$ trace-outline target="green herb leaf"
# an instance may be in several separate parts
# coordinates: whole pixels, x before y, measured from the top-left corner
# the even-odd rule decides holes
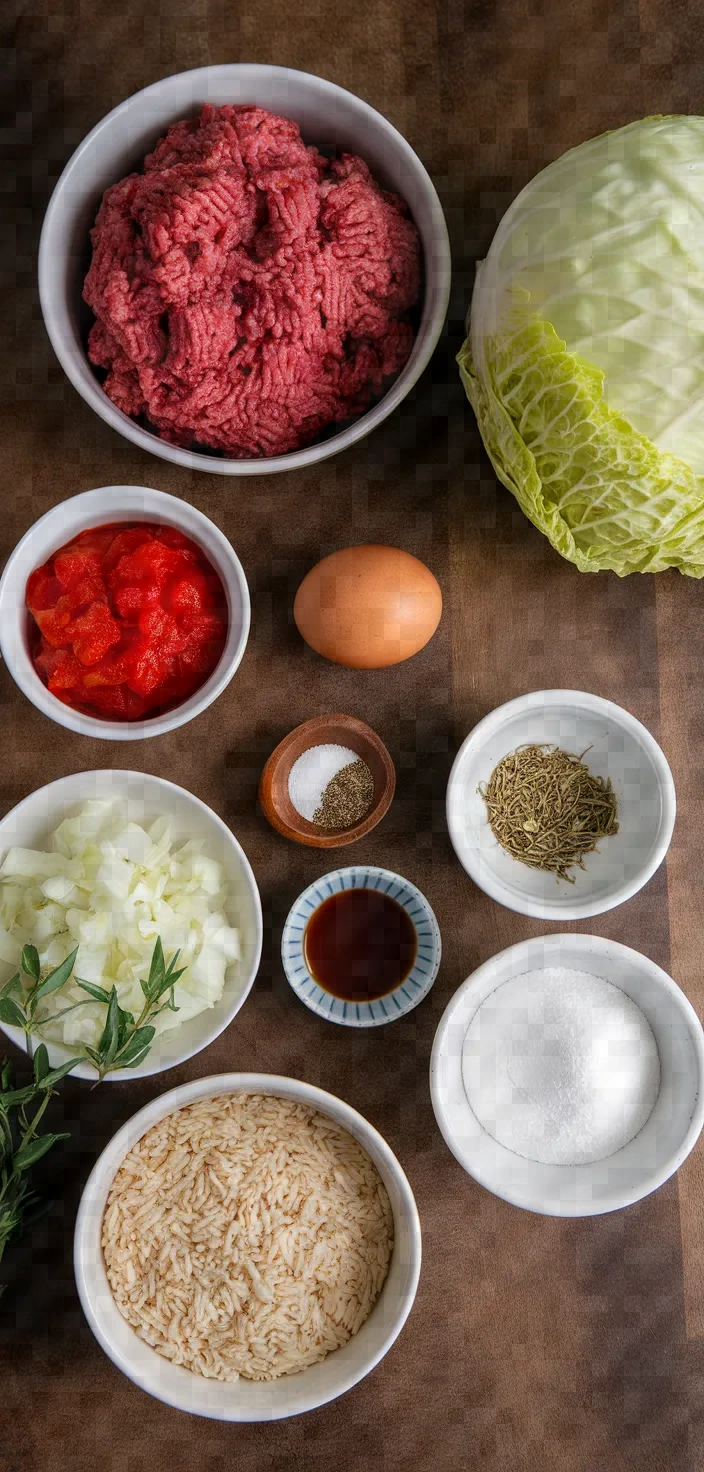
[[[44,1090],[51,1088],[60,1081],[75,1067],[85,1060],[81,1057],[75,1057],[44,1075],[41,1080],[41,1088]]]
[[[12,1062],[7,1058],[3,1063],[2,1073],[0,1076],[0,1085],[3,1091],[9,1088],[12,1082],[13,1074]]]
[[[59,1140],[69,1138],[67,1133],[60,1134],[47,1134],[31,1141],[14,1155],[12,1163],[14,1171],[19,1172],[27,1170],[42,1158]]]
[[[3,987],[0,991],[0,998],[15,995],[22,999],[23,994],[23,989],[19,973],[15,973]]]
[[[148,1051],[155,1035],[155,1027],[147,1025],[138,1028],[134,1031],[116,1056],[114,1065],[122,1067],[133,1066],[136,1056],[146,1049]]]
[[[110,1066],[120,1046],[121,1018],[116,986],[112,987],[104,1030],[98,1045],[98,1052],[100,1059],[100,1067],[104,1071]]]
[[[35,946],[31,945],[25,945],[22,952],[21,963],[22,970],[36,982],[40,982],[41,971],[39,955]]]
[[[40,1084],[50,1070],[48,1052],[45,1044],[41,1043],[36,1050],[33,1061],[34,1077],[36,1083]]]
[[[86,992],[95,1000],[109,1005],[110,997],[110,993],[104,988],[95,984],[86,982],[75,977],[75,984]]]
[[[4,1111],[14,1108],[18,1108],[29,1102],[35,1095],[35,1086],[31,1084],[21,1088],[4,1093],[0,1099],[0,1109]]]
[[[123,1060],[121,1056],[117,1058],[112,1066],[114,1070],[120,1069],[135,1068],[147,1057],[150,1051],[151,1044],[148,1044],[142,1048],[136,1056]]]
[[[179,970],[170,977],[166,975],[161,986],[151,997],[152,1002],[156,1003],[169,991],[173,992],[173,988],[179,978],[183,974],[183,970]]]
[[[24,1013],[17,1004],[8,996],[0,998],[0,1021],[7,1023],[9,1025],[17,1026],[24,1028],[26,1019]]]
[[[33,1006],[42,998],[56,991],[69,979],[75,963],[78,947],[76,947],[66,959],[46,977],[33,994],[32,1002]]]
[[[149,976],[145,996],[157,998],[165,980],[165,960],[161,938],[157,936],[152,956]]]

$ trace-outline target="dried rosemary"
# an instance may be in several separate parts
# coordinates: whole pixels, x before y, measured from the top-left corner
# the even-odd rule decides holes
[[[574,865],[584,868],[584,856],[596,849],[598,841],[617,832],[616,799],[610,782],[592,774],[582,758],[548,744],[525,744],[506,756],[495,768],[488,783],[480,785],[479,790],[487,809],[488,821],[497,840],[512,857],[533,868],[555,873],[557,877],[576,882],[567,870]]]
[[[326,830],[351,828],[362,820],[371,808],[374,796],[374,780],[368,765],[361,758],[340,769],[326,785],[320,803],[313,816],[313,822]]]

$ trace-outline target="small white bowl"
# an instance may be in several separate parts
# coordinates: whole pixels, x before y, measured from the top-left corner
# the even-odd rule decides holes
[[[176,840],[204,839],[206,853],[223,864],[231,892],[226,917],[240,930],[241,959],[228,968],[223,996],[213,1007],[156,1038],[147,1058],[137,1068],[106,1074],[106,1080],[122,1082],[158,1074],[185,1062],[211,1044],[236,1016],[253,986],[260,960],[263,933],[261,905],[256,881],[247,857],[229,828],[213,811],[188,791],[159,777],[130,771],[109,770],[80,773],[56,780],[28,796],[0,821],[0,863],[10,847],[42,848],[63,819],[74,815],[84,802],[95,799],[113,799],[122,803],[131,822],[152,822],[161,815],[171,817]],[[52,1042],[47,1047],[52,1068],[75,1056],[76,1050]],[[24,1050],[24,1036],[20,1029],[0,1022],[0,1030]],[[90,1062],[76,1066],[72,1076],[94,1081],[97,1075]],[[0,988],[9,978],[14,968],[0,961]]]
[[[431,1096],[438,1125],[449,1147],[465,1170],[488,1190],[512,1204],[540,1214],[569,1217],[596,1215],[626,1207],[657,1189],[680,1167],[699,1137],[704,1121],[704,1034],[694,1009],[672,978],[645,956],[616,942],[588,935],[570,934],[534,938],[503,950],[477,969],[456,992],[445,1011],[435,1034],[430,1067]],[[487,996],[509,979],[541,967],[564,967],[591,973],[621,988],[641,1008],[654,1034],[660,1058],[660,1091],[651,1115],[637,1136],[612,1156],[593,1164],[574,1166],[545,1165],[525,1159],[494,1140],[479,1123],[468,1102],[462,1078],[462,1046],[472,1018]]]
[[[435,914],[421,891],[404,878],[384,869],[361,865],[329,872],[309,886],[299,897],[289,912],[282,935],[282,960],[287,980],[299,999],[314,1012],[326,1020],[351,1027],[364,1028],[385,1025],[409,1013],[425,998],[435,981],[441,961],[441,937]],[[305,960],[304,943],[305,928],[314,911],[332,895],[350,889],[381,890],[405,909],[415,928],[417,940],[416,960],[407,978],[393,991],[371,1002],[352,1002],[343,1000],[323,990],[309,973]]]
[[[447,227],[435,187],[419,158],[399,132],[366,102],[333,83],[300,71],[278,66],[230,63],[196,69],[160,80],[121,103],[88,134],[68,162],[54,190],[43,224],[39,254],[39,290],[44,321],[55,352],[72,384],[91,407],[120,434],[147,451],[169,461],[212,474],[249,475],[296,469],[317,463],[361,440],[399,406],[428,364],[442,331],[449,298],[451,265]],[[380,402],[343,430],[305,449],[271,458],[229,459],[182,449],[145,430],[118,409],[105,394],[87,358],[83,340],[81,294],[89,259],[86,255],[89,232],[105,189],[142,166],[144,158],[171,123],[196,114],[203,104],[254,104],[296,121],[307,144],[331,145],[360,155],[381,182],[404,197],[421,236],[425,273],[422,314],[412,353],[403,371]]]
[[[140,1111],[119,1130],[99,1158],[83,1191],[75,1229],[74,1264],[78,1291],[88,1323],[105,1352],[125,1375],[146,1392],[177,1409],[214,1419],[236,1422],[268,1422],[310,1411],[338,1397],[360,1381],[379,1363],[399,1335],[414,1303],[421,1266],[421,1229],[414,1197],[402,1167],[381,1135],[354,1109],[328,1092],[296,1080],[272,1075],[235,1073],[200,1079],[165,1093]],[[242,1378],[233,1384],[207,1379],[168,1362],[141,1339],[120,1314],[109,1287],[101,1247],[102,1219],[111,1183],[127,1153],[147,1130],[172,1112],[198,1100],[231,1092],[260,1093],[291,1099],[324,1113],[346,1129],[365,1149],[377,1167],[388,1192],[393,1212],[395,1241],[389,1273],[377,1303],[357,1335],[323,1361],[296,1374],[258,1383]]]
[[[101,739],[124,741],[162,735],[191,721],[213,703],[231,681],[243,657],[250,626],[250,598],[244,571],[228,539],[209,519],[189,503],[151,488],[134,486],[108,486],[86,491],[55,506],[30,528],[12,552],[0,580],[0,650],[8,670],[22,691],[43,714],[71,731]],[[226,593],[229,623],[226,644],[219,662],[210,676],[194,694],[171,711],[140,721],[109,721],[70,708],[49,691],[34,668],[30,648],[30,616],[26,604],[26,584],[31,573],[80,532],[94,527],[130,521],[151,521],[174,527],[197,543],[219,575]]]
[[[590,917],[614,908],[635,895],[648,881],[666,856],[674,826],[676,806],[674,784],[667,760],[654,738],[636,718],[610,701],[588,693],[568,690],[548,690],[529,693],[497,708],[475,726],[462,745],[451,770],[447,792],[447,818],[450,837],[459,860],[478,887],[503,906],[537,919],[566,921]],[[585,856],[585,868],[573,867],[574,883],[531,868],[512,858],[498,843],[488,823],[485,805],[478,789],[489,780],[497,763],[524,743],[549,743],[581,756],[595,775],[610,779],[617,798],[618,834],[600,841],[597,850]]]

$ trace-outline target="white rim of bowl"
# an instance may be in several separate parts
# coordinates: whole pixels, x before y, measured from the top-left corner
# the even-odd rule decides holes
[[[607,1214],[611,1211],[622,1210],[653,1193],[677,1172],[693,1149],[704,1125],[704,1035],[696,1012],[686,995],[670,975],[645,955],[619,942],[585,933],[554,933],[525,940],[505,948],[480,965],[460,986],[448,1003],[437,1027],[431,1052],[429,1075],[431,1099],[437,1125],[450,1151],[466,1173],[483,1188],[512,1206],[539,1215],[573,1218]],[[583,942],[592,954],[617,953],[641,970],[645,969],[675,998],[688,1024],[699,1068],[700,1088],[688,1130],[680,1147],[669,1163],[657,1171],[645,1190],[625,1191],[619,1204],[590,1211],[583,1209],[571,1210],[569,1204],[561,1211],[540,1208],[498,1189],[481,1170],[470,1170],[456,1144],[455,1136],[443,1104],[444,1089],[439,1076],[439,1056],[455,1012],[470,991],[479,990],[483,981],[498,964],[513,956],[519,970],[530,969],[527,964],[536,956],[545,964],[545,948],[550,942],[565,941],[571,945]],[[567,1171],[586,1167],[554,1167]]]
[[[169,1090],[145,1106],[125,1122],[100,1153],[83,1188],[74,1231],[74,1273],[81,1306],[89,1326],[104,1352],[124,1375],[145,1392],[178,1409],[183,1409],[177,1398],[167,1395],[157,1397],[138,1372],[104,1333],[93,1308],[93,1295],[85,1270],[88,1243],[96,1244],[94,1209],[102,1201],[103,1209],[111,1183],[125,1157],[147,1130],[169,1114],[198,1100],[224,1093],[257,1093],[299,1099],[298,1090],[304,1089],[308,1106],[329,1116],[330,1103],[343,1116],[342,1125],[366,1148],[357,1131],[371,1138],[375,1149],[397,1184],[412,1243],[412,1272],[404,1300],[400,1305],[397,1319],[363,1372],[350,1374],[334,1393],[314,1400],[304,1410],[287,1413],[278,1419],[286,1419],[315,1409],[346,1393],[373,1371],[388,1352],[404,1327],[415,1300],[422,1263],[422,1236],[419,1214],[411,1186],[399,1161],[384,1138],[366,1118],[346,1102],[318,1087],[284,1076],[253,1073],[231,1073],[202,1078]],[[210,1419],[260,1422],[261,1417],[241,1415],[235,1419],[212,1415],[205,1411],[192,1412]],[[100,1181],[106,1168],[111,1172],[103,1185]]]
[[[393,1023],[413,1011],[428,994],[437,978],[442,956],[441,936],[436,916],[424,894],[413,884],[402,876],[379,867],[361,864],[328,872],[310,885],[299,896],[289,911],[282,934],[281,955],[286,978],[295,995],[313,1012],[324,1020],[355,1028],[369,1028]],[[419,944],[415,961],[408,976],[391,992],[372,1002],[352,1003],[326,992],[312,977],[305,963],[303,941],[307,921],[317,908],[335,893],[343,892],[345,888],[378,890],[385,880],[388,888],[382,890],[406,910],[420,940],[415,917],[417,911],[408,908],[412,901],[425,918],[431,939],[423,949],[429,951],[427,974],[418,965]],[[348,878],[353,881],[357,878],[376,879],[377,883],[343,883]],[[397,1010],[387,1012],[384,1004],[393,1002]],[[404,989],[409,982],[415,987],[414,993],[407,993]],[[341,1012],[335,1013],[335,1003],[340,1003]],[[397,885],[398,893],[390,892]],[[320,893],[326,886],[329,893]]]
[[[153,488],[132,485],[93,488],[59,503],[48,511],[28,529],[10,554],[0,579],[0,653],[12,678],[33,705],[52,721],[79,734],[115,741],[140,740],[162,735],[186,724],[204,711],[217,699],[233,678],[244,655],[251,625],[251,602],[244,570],[229,540],[211,520],[190,503]],[[56,551],[76,534],[61,533],[61,522],[71,510],[87,516],[94,504],[97,508],[106,491],[127,492],[116,509],[117,514],[134,498],[135,506],[126,520],[149,520],[151,515],[191,536],[218,574],[225,590],[230,620],[225,648],[216,668],[204,683],[186,700],[169,712],[141,721],[116,722],[89,716],[59,701],[46,687],[32,666],[25,668],[19,665],[15,655],[18,632],[14,627],[8,637],[3,599],[11,572],[24,551],[35,539],[38,529],[56,521],[57,529]],[[230,649],[232,624],[232,591],[230,583],[234,583],[240,600],[242,625],[238,639]],[[205,527],[221,555],[222,568],[216,565],[199,537]],[[29,614],[25,604],[17,613],[18,621]]]
[[[243,848],[232,831],[214,810],[187,789],[158,776],[124,769],[92,769],[82,775],[88,780],[105,772],[137,782],[155,781],[167,794],[173,792],[184,795],[208,816],[222,832],[228,843],[234,845],[240,857],[256,920],[255,953],[249,982],[240,995],[236,1012],[230,1015],[196,1046],[185,1051],[179,1059],[170,1061],[162,1066],[156,1063],[131,1074],[132,1079],[153,1077],[180,1066],[210,1046],[227,1028],[238,1014],[251,992],[258,974],[263,944],[263,917],[260,894],[252,867]],[[3,822],[40,794],[62,786],[67,778],[61,777],[43,787],[36,789],[6,814]],[[26,1045],[22,1030],[0,1021],[0,1032],[4,1034],[26,1055]],[[96,1083],[96,1071],[87,1063],[77,1065],[70,1077]],[[129,1081],[130,1071],[107,1072],[102,1082],[124,1083]],[[68,1049],[68,1045],[59,1045]]]
[[[632,714],[610,700],[585,692],[562,689],[551,689],[529,693],[498,706],[474,726],[460,746],[451,769],[446,792],[446,817],[450,839],[459,862],[479,889],[507,909],[537,919],[567,921],[589,918],[616,908],[641,890],[661,865],[669,849],[676,816],[676,794],[671,770],[662,749],[647,728]],[[575,901],[570,904],[554,902],[548,899],[534,900],[527,896],[520,902],[496,882],[486,867],[475,861],[473,850],[462,851],[461,826],[452,799],[461,766],[469,747],[480,749],[485,739],[501,727],[506,718],[518,713],[545,709],[555,704],[570,705],[602,714],[630,732],[646,750],[656,770],[662,805],[659,835],[648,862],[634,879],[621,885],[606,899]]]
[[[76,368],[74,357],[54,329],[48,280],[48,229],[58,205],[59,193],[93,141],[139,98],[155,95],[170,78],[163,79],[131,95],[106,115],[85,137],[64,167],[47,206],[41,232],[38,257],[39,294],[44,323],[56,356],[76,391],[103,420],[120,434],[148,452],[174,463],[211,474],[236,475],[269,474],[313,465],[350,447],[373,431],[400,405],[427,367],[439,341],[447,314],[451,285],[451,253],[446,221],[435,186],[415,150],[386,118],[357,95],[325,79],[298,69],[264,65],[231,63],[233,77],[246,68],[249,74],[301,77],[332,98],[351,97],[383,133],[390,137],[426,187],[432,218],[436,258],[433,262],[435,303],[432,314],[436,321],[415,361],[413,351],[407,365],[382,399],[349,427],[317,445],[268,459],[227,460],[179,448],[148,432],[115,407],[95,379],[91,384]],[[200,67],[172,75],[196,80],[221,67]],[[427,279],[431,264],[425,259]]]

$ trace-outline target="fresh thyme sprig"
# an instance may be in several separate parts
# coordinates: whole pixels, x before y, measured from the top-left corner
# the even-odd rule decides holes
[[[175,1012],[174,987],[186,968],[175,969],[180,952],[176,951],[166,966],[161,938],[157,938],[153,951],[148,979],[140,982],[145,1001],[137,1021],[133,1014],[120,1006],[115,984],[110,990],[74,977],[75,984],[93,1000],[105,1005],[107,1009],[103,1032],[95,1049],[84,1043],[82,1057],[73,1060],[71,1067],[88,1057],[98,1071],[98,1083],[110,1072],[138,1066],[149,1053],[156,1031],[153,1022],[167,1008]],[[57,967],[42,979],[39,954],[34,946],[26,945],[22,951],[21,968],[0,991],[0,1021],[22,1028],[25,1034],[28,1056],[32,1056],[32,1035],[44,1026],[89,1003],[82,1001],[44,1017],[40,1015],[39,1005],[42,1000],[60,989],[71,978],[77,955],[78,947]]]
[[[85,1044],[85,1052],[99,1072],[99,1083],[107,1072],[138,1066],[149,1052],[156,1030],[152,1022],[164,1010],[178,1011],[174,999],[174,987],[186,968],[175,970],[180,951],[174,953],[167,968],[161,940],[157,938],[152,956],[148,980],[139,982],[146,1001],[136,1022],[133,1014],[120,1006],[115,985],[109,993],[105,988],[76,979],[76,984],[95,1000],[105,1003],[108,1007],[104,1029],[96,1050]],[[161,1000],[169,992],[167,1001]]]
[[[20,1027],[25,1034],[28,1056],[32,1056],[31,1036],[47,1019],[40,1019],[37,1010],[40,1002],[63,986],[71,976],[77,955],[77,946],[59,966],[55,968],[42,980],[40,960],[36,947],[26,944],[22,950],[21,969],[0,989],[0,1020],[8,1024]],[[23,982],[23,976],[29,980]]]
[[[74,977],[75,984],[93,1000],[107,1005],[104,1029],[96,1049],[84,1044],[83,1053],[54,1069],[50,1068],[46,1045],[41,1041],[32,1055],[31,1035],[45,1024],[89,1003],[79,1002],[47,1017],[40,1016],[40,1002],[69,982],[75,964],[77,948],[43,979],[37,949],[29,944],[22,949],[21,968],[0,990],[0,1021],[21,1028],[27,1040],[27,1052],[33,1063],[33,1077],[29,1085],[15,1089],[12,1065],[6,1059],[0,1068],[0,1261],[7,1244],[42,1211],[42,1201],[29,1182],[28,1171],[59,1141],[69,1137],[66,1133],[37,1134],[56,1084],[88,1056],[98,1072],[98,1083],[111,1071],[136,1067],[148,1054],[156,1032],[153,1022],[166,1007],[175,1012],[174,987],[186,968],[177,969],[178,950],[166,965],[161,939],[156,939],[148,979],[140,982],[145,1001],[138,1019],[119,1005],[116,985],[109,990]]]
[[[9,1241],[41,1213],[43,1203],[30,1184],[28,1172],[58,1141],[69,1137],[66,1133],[38,1134],[39,1126],[57,1084],[81,1060],[74,1058],[54,1069],[50,1068],[46,1046],[42,1043],[37,1047],[33,1060],[33,1080],[23,1088],[14,1088],[14,1076],[11,1063],[6,1059],[0,1070],[0,1260]]]

